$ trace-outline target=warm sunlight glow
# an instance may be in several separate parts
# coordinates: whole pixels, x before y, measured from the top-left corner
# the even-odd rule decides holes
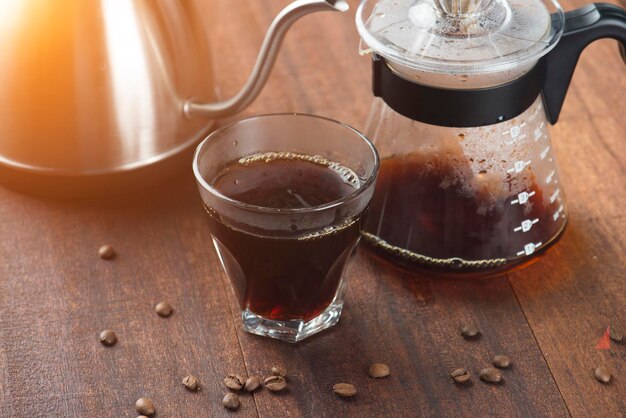
[[[23,0],[0,0],[0,64],[7,62],[11,59],[12,54],[15,47],[15,38],[20,34],[19,26],[24,19],[27,1]],[[9,75],[6,72],[0,73],[0,80]]]
[[[150,87],[151,82],[146,53],[143,48],[141,28],[134,2],[123,0],[103,0],[102,5],[107,53],[109,58],[112,87],[114,96],[116,118],[121,137],[129,138],[134,136],[139,140],[123,142],[124,152],[130,151],[127,147],[134,147],[134,155],[151,155],[153,151],[155,133],[151,131],[155,120],[153,91]]]

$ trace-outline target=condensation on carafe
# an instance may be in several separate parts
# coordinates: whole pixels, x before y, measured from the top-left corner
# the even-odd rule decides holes
[[[542,103],[539,97],[530,108],[516,118],[502,123],[476,128],[452,128],[429,125],[407,119],[395,112],[379,99],[373,107],[366,132],[373,138],[382,159],[381,170],[365,234],[366,240],[380,250],[410,264],[446,272],[504,270],[535,254],[559,235],[565,225],[566,216],[561,188]]]

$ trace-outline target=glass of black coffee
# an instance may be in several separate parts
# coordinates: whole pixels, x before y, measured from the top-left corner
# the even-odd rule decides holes
[[[372,143],[360,133],[349,126],[327,118],[298,114],[274,114],[254,117],[240,121],[215,131],[199,145],[194,156],[193,167],[216,251],[240,304],[244,329],[252,333],[292,342],[301,340],[337,323],[343,307],[346,284],[344,273],[348,261],[359,240],[363,222],[374,188],[379,165],[378,155]]]

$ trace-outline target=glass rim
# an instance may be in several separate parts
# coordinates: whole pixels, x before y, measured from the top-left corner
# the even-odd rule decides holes
[[[256,212],[279,214],[299,214],[323,211],[340,206],[357,198],[368,189],[375,181],[377,177],[380,164],[379,155],[371,140],[358,130],[347,124],[327,117],[304,113],[286,112],[288,113],[272,113],[256,115],[237,120],[217,129],[209,134],[197,147],[193,156],[192,168],[197,182],[207,191],[221,200],[227,203],[245,210]],[[201,174],[198,165],[198,157],[203,148],[214,138],[226,131],[242,123],[270,117],[276,117],[279,116],[288,116],[303,117],[327,121],[345,128],[358,136],[368,147],[374,159],[374,164],[372,172],[361,186],[353,192],[340,198],[324,204],[303,208],[274,208],[246,203],[232,198],[223,194],[209,184]]]

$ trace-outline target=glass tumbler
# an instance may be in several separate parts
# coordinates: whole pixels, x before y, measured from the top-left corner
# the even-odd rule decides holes
[[[360,237],[365,214],[373,192],[379,165],[378,155],[372,143],[355,129],[333,120],[316,116],[297,114],[274,114],[254,117],[242,120],[213,132],[197,148],[193,162],[193,168],[208,221],[215,249],[240,305],[244,330],[251,333],[291,342],[296,342],[336,324],[341,314],[346,288],[344,273],[348,261]]]

